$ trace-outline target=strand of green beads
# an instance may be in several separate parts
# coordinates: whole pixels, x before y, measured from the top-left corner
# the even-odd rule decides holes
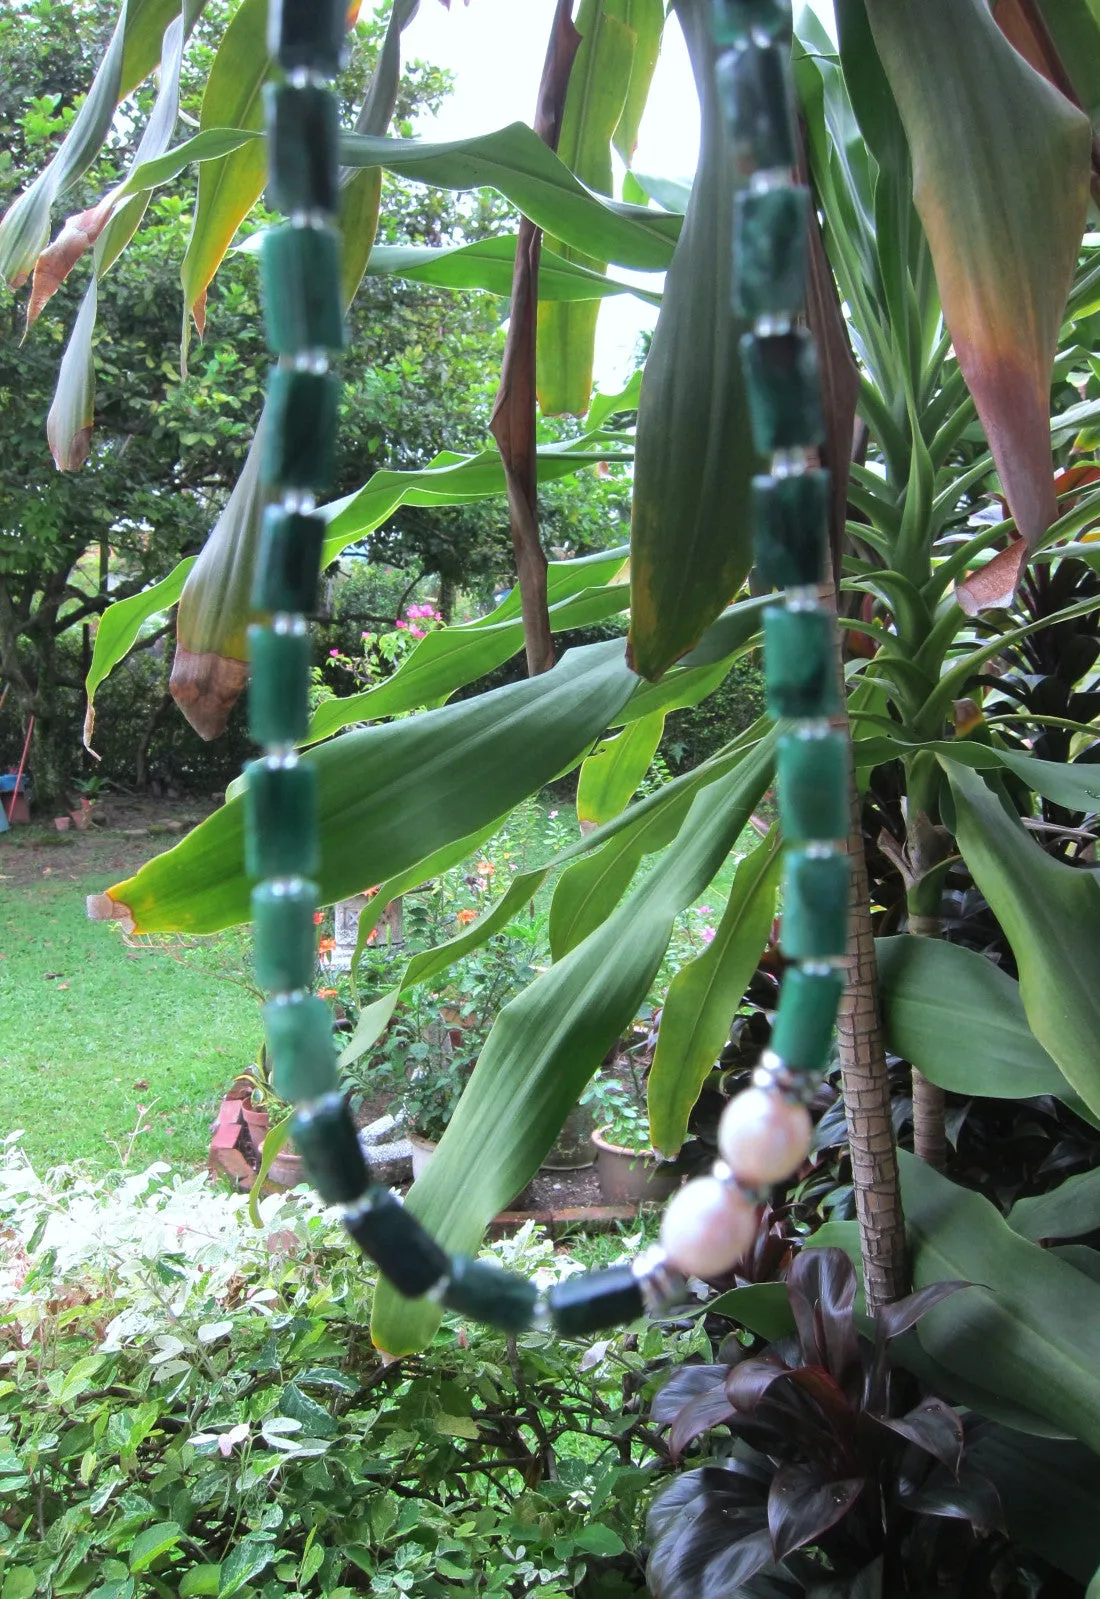
[[[269,0],[269,47],[280,74],[266,94],[271,203],[290,219],[263,237],[261,276],[267,333],[278,362],[270,374],[264,422],[261,471],[272,502],[264,515],[252,603],[259,619],[250,630],[250,732],[264,753],[247,768],[246,865],[256,883],[252,897],[256,970],[266,994],[265,1031],[276,1093],[295,1105],[290,1127],[311,1181],[325,1202],[341,1206],[349,1234],[399,1292],[412,1298],[427,1294],[450,1308],[512,1332],[542,1324],[568,1335],[582,1335],[637,1318],[668,1286],[659,1260],[585,1274],[540,1294],[535,1285],[484,1262],[448,1255],[388,1188],[372,1183],[339,1081],[328,1008],[309,991],[315,966],[314,914],[321,861],[316,771],[295,753],[308,728],[309,616],[315,609],[323,538],[315,497],[332,486],[339,385],[329,363],[344,341],[339,282],[339,240],[333,224],[338,194],[338,106],[329,83],[340,67],[346,0]]]
[[[765,674],[769,712],[784,725],[778,744],[779,817],[784,838],[783,951],[796,962],[785,975],[772,1041],[750,1088],[730,1103],[720,1120],[718,1161],[712,1175],[687,1184],[670,1202],[661,1230],[668,1264],[679,1271],[713,1277],[733,1267],[753,1240],[759,1191],[794,1174],[809,1150],[812,1129],[806,1103],[827,1060],[843,980],[834,963],[846,953],[848,864],[843,842],[847,831],[849,755],[846,738],[828,723],[841,708],[835,666],[835,621],[818,597],[827,573],[828,476],[812,463],[824,436],[814,340],[803,325],[811,195],[795,181],[796,141],[790,78],[791,16],[789,0],[712,0],[712,34],[718,54],[716,67],[739,179],[734,216],[734,310],[750,326],[740,342],[754,443],[771,470],[753,480],[756,570],[765,585],[786,590],[785,601],[765,611]]]

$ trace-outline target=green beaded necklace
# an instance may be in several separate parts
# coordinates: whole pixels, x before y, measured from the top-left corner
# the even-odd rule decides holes
[[[847,946],[848,740],[827,721],[842,708],[834,663],[834,620],[816,593],[827,574],[827,474],[810,466],[823,437],[815,345],[799,321],[804,309],[810,193],[793,182],[796,156],[789,72],[790,0],[711,0],[718,77],[742,187],[735,204],[736,312],[751,328],[740,341],[755,443],[772,468],[753,482],[756,569],[764,584],[788,591],[764,620],[768,709],[786,725],[778,744],[779,813],[785,841],[784,951],[794,962],[784,978],[773,1038],[750,1087],[723,1114],[715,1172],[684,1185],[665,1210],[661,1244],[630,1265],[578,1275],[542,1294],[528,1280],[477,1260],[448,1255],[388,1188],[372,1183],[339,1082],[328,1007],[309,991],[314,969],[319,827],[315,773],[295,755],[308,727],[309,639],[306,619],[316,608],[324,525],[314,505],[332,485],[339,385],[329,361],[343,343],[338,237],[332,225],[338,197],[338,120],[330,81],[339,69],[346,10],[344,0],[270,0],[269,46],[283,76],[266,93],[271,202],[290,219],[263,237],[262,283],[266,325],[274,355],[263,424],[262,475],[273,501],[264,517],[252,601],[264,621],[250,628],[250,730],[264,754],[247,768],[246,865],[251,878],[256,970],[267,995],[263,1019],[275,1090],[295,1105],[290,1128],[311,1180],[324,1202],[341,1207],[348,1234],[403,1296],[421,1296],[510,1332],[543,1324],[565,1335],[587,1335],[674,1303],[688,1274],[717,1276],[737,1263],[753,1239],[760,1190],[793,1174],[809,1149],[811,1126],[805,1104],[825,1063],[844,980],[837,968]]]

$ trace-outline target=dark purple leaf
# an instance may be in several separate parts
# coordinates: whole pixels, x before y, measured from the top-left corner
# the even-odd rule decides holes
[[[764,1564],[770,1557],[765,1508],[766,1482],[756,1482],[740,1474],[713,1468],[686,1474],[695,1480],[695,1493],[689,1498],[669,1492],[661,1496],[650,1515],[649,1530],[652,1546],[647,1574],[651,1592],[660,1599],[699,1599],[711,1567],[715,1562],[728,1560],[741,1546],[763,1537],[765,1544]],[[746,1556],[746,1573],[760,1569],[751,1556]],[[753,1502],[746,1502],[746,1491],[751,1493]]]
[[[804,1463],[793,1463],[781,1467],[773,1480],[768,1501],[768,1520],[775,1560],[780,1561],[794,1550],[813,1542],[844,1517],[859,1497],[866,1485],[863,1477],[826,1481],[816,1468]]]
[[[890,1340],[911,1329],[923,1315],[935,1305],[956,1291],[976,1285],[965,1281],[955,1280],[931,1285],[888,1306],[880,1307],[875,1313],[876,1330],[881,1339]]]
[[[855,1575],[836,1581],[830,1581],[805,1590],[805,1599],[883,1599],[883,1561],[881,1556]]]
[[[701,1599],[728,1599],[741,1586],[772,1562],[771,1539],[766,1526],[762,1523],[758,1530],[745,1534],[708,1564],[701,1588]]]
[[[920,1448],[943,1464],[953,1475],[957,1475],[964,1444],[964,1437],[962,1421],[955,1410],[938,1399],[931,1397],[899,1419],[871,1418],[876,1423]]]
[[[712,1365],[689,1365],[678,1370],[658,1392],[653,1400],[651,1410],[652,1419],[659,1427],[672,1423],[678,1413],[688,1402],[709,1391],[714,1385],[724,1383],[729,1367]]]
[[[806,1366],[792,1372],[789,1379],[800,1391],[812,1398],[824,1415],[836,1435],[846,1441],[854,1429],[857,1413],[837,1381],[826,1369],[814,1366]]]
[[[900,1496],[906,1508],[915,1513],[967,1521],[977,1536],[989,1535],[1000,1523],[1002,1518],[1000,1499],[995,1486],[986,1477],[964,1469],[957,1481],[940,1472],[918,1491]]]
[[[725,1379],[725,1389],[727,1397],[736,1408],[744,1412],[751,1413],[778,1377],[785,1375],[788,1368],[778,1356],[769,1351],[761,1356],[742,1362],[727,1373]]]
[[[788,1276],[788,1292],[806,1364],[825,1367],[847,1392],[862,1379],[862,1369],[853,1314],[857,1285],[855,1270],[848,1256],[838,1248],[804,1249],[794,1263]]]
[[[679,1410],[672,1422],[668,1443],[673,1457],[678,1459],[686,1447],[697,1437],[711,1428],[726,1423],[734,1413],[735,1408],[727,1396],[724,1383],[720,1381],[711,1384],[709,1389],[699,1394]]]

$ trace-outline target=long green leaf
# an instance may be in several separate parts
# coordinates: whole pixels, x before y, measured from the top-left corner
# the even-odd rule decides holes
[[[1031,549],[1056,517],[1048,433],[1049,393],[1054,355],[1084,227],[1089,187],[1091,135],[1088,119],[1023,61],[995,25],[986,0],[866,0],[875,41],[898,105],[913,158],[914,199],[929,241],[945,316],[958,360],[982,420],[1018,528]]]
[[[686,36],[700,96],[703,132],[699,166],[681,237],[667,278],[662,306],[645,369],[639,405],[631,541],[631,652],[637,671],[654,681],[687,652],[733,599],[751,562],[750,481],[756,465],[737,341],[740,333],[732,308],[730,240],[735,175],[718,99],[705,0],[679,0],[677,8]]]
[[[904,1151],[899,1153],[904,1207],[911,1244],[914,1288],[920,1289],[945,1280],[960,1280],[980,1285],[942,1301],[923,1318],[918,1329],[919,1344],[949,1372],[1022,1407],[1100,1452],[1100,1286],[1066,1263],[1019,1237],[985,1198],[952,1183],[924,1162]]]
[[[1042,1195],[1018,1200],[1013,1206],[1007,1218],[1009,1226],[1023,1237],[1035,1241],[1078,1237],[1100,1229],[1100,1167],[1063,1180],[1057,1187]]]
[[[448,288],[467,290],[483,289],[506,298],[512,293],[516,235],[502,235],[470,244],[441,247],[405,245],[374,247],[367,269],[367,276],[395,276]],[[599,273],[553,250],[544,239],[539,266],[539,300],[559,302],[590,301],[629,293],[650,304],[660,305],[660,293]]]
[[[858,740],[860,765],[878,764],[923,750],[937,755],[948,768],[952,765],[976,771],[1008,770],[1014,773],[1031,790],[1072,811],[1093,814],[1100,809],[1100,772],[1087,762],[1067,763],[1047,761],[996,745],[986,745],[964,739],[915,742],[885,734]]]
[[[656,1049],[646,1089],[653,1146],[668,1156],[677,1154],[687,1135],[688,1119],[706,1077],[729,1038],[731,1023],[767,942],[774,914],[780,864],[778,835],[774,832],[739,864],[729,898],[712,942],[700,956],[684,965],[674,977],[663,1008]]]
[[[341,142],[341,160],[348,166],[380,166],[401,175],[438,187],[460,190],[488,187],[498,190],[537,225],[557,239],[596,258],[637,270],[665,271],[683,219],[599,198],[586,190],[527,124],[516,122],[496,132],[461,141],[438,143],[348,135]]]
[[[576,805],[578,820],[582,828],[597,826],[619,814],[629,802],[649,768],[660,742],[665,720],[662,712],[633,722],[622,732],[601,742],[582,765],[578,780]]]
[[[62,471],[77,470],[83,465],[89,453],[93,428],[95,393],[95,377],[91,351],[98,301],[97,281],[93,275],[85,294],[60,366],[56,389],[47,420],[47,437],[55,465]]]
[[[204,163],[199,170],[198,193],[191,231],[181,268],[185,315],[195,314],[201,335],[205,321],[205,292],[239,227],[263,190],[267,158],[262,141],[242,145],[217,161]],[[267,0],[243,0],[226,29],[212,63],[200,110],[200,132],[215,128],[259,129],[263,123],[262,88],[270,70],[266,39]]]
[[[102,615],[97,626],[91,662],[85,684],[87,707],[84,729],[84,744],[90,748],[94,727],[94,696],[99,686],[118,662],[123,659],[136,642],[142,626],[149,618],[169,609],[178,599],[195,558],[189,557],[178,564],[166,578],[135,595],[115,602]]]
[[[627,20],[628,0],[582,0],[575,25],[582,37],[570,74],[557,149],[557,155],[588,189],[608,196],[612,191],[611,142],[624,112],[638,38]],[[578,304],[554,302],[541,304],[538,310],[536,372],[539,403],[545,415],[582,414],[587,410],[592,386],[592,371],[599,301]],[[598,277],[606,270],[606,263],[562,246],[560,253]],[[555,240],[549,239],[551,249],[559,250]]]
[[[489,1220],[523,1186],[551,1146],[567,1114],[608,1049],[636,1013],[660,965],[677,914],[695,900],[717,873],[752,810],[743,785],[756,774],[751,760],[728,778],[705,788],[675,842],[619,910],[562,961],[541,976],[501,1011],[427,1173],[411,1189],[407,1204],[447,1249],[474,1251]],[[380,1284],[375,1295],[371,1333],[377,1347],[396,1355],[426,1346],[438,1324],[440,1310],[426,1301],[404,1302],[389,1285]],[[493,1158],[471,1161],[471,1150],[489,1150]]]
[[[907,1061],[938,1086],[956,1093],[1008,1099],[1053,1095],[1090,1120],[1090,1113],[1031,1031],[1017,983],[990,960],[974,951],[939,940],[908,936],[876,939],[876,954],[884,1036],[889,1049]]]
[[[573,649],[553,671],[440,709],[350,734],[314,749],[302,758],[317,771],[321,849],[320,898],[323,904],[360,892],[492,821],[567,767],[599,735],[630,694],[634,680],[623,660],[621,641]],[[89,904],[92,914],[127,919],[137,930],[209,932],[249,919],[249,885],[243,861],[244,799],[234,798],[177,845]]]
[[[1015,955],[1020,978],[1020,993],[1032,1032],[1094,1115],[1100,1115],[1100,1062],[1095,1045],[1100,1032],[1100,885],[1092,873],[1076,869],[1047,856],[977,775],[953,763],[947,768],[956,810],[956,836],[967,865],[1003,929]]]

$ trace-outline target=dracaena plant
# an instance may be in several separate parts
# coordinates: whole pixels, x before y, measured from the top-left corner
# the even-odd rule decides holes
[[[667,1429],[674,1459],[706,1438],[707,1462],[682,1473],[655,1502],[649,1516],[649,1585],[656,1599],[746,1599],[753,1595],[856,1594],[871,1599],[930,1593],[973,1594],[971,1555],[1001,1520],[997,1491],[987,1478],[968,1464],[963,1416],[948,1404],[930,1396],[905,1409],[889,1359],[889,1342],[914,1327],[924,1313],[966,1284],[942,1283],[874,1312],[870,1337],[856,1324],[856,1272],[842,1250],[823,1248],[802,1251],[788,1272],[786,1293],[794,1331],[751,1355],[733,1338],[724,1344],[725,1364],[684,1367],[662,1388],[653,1404],[653,1419]],[[971,1536],[958,1537],[963,1522]]]

